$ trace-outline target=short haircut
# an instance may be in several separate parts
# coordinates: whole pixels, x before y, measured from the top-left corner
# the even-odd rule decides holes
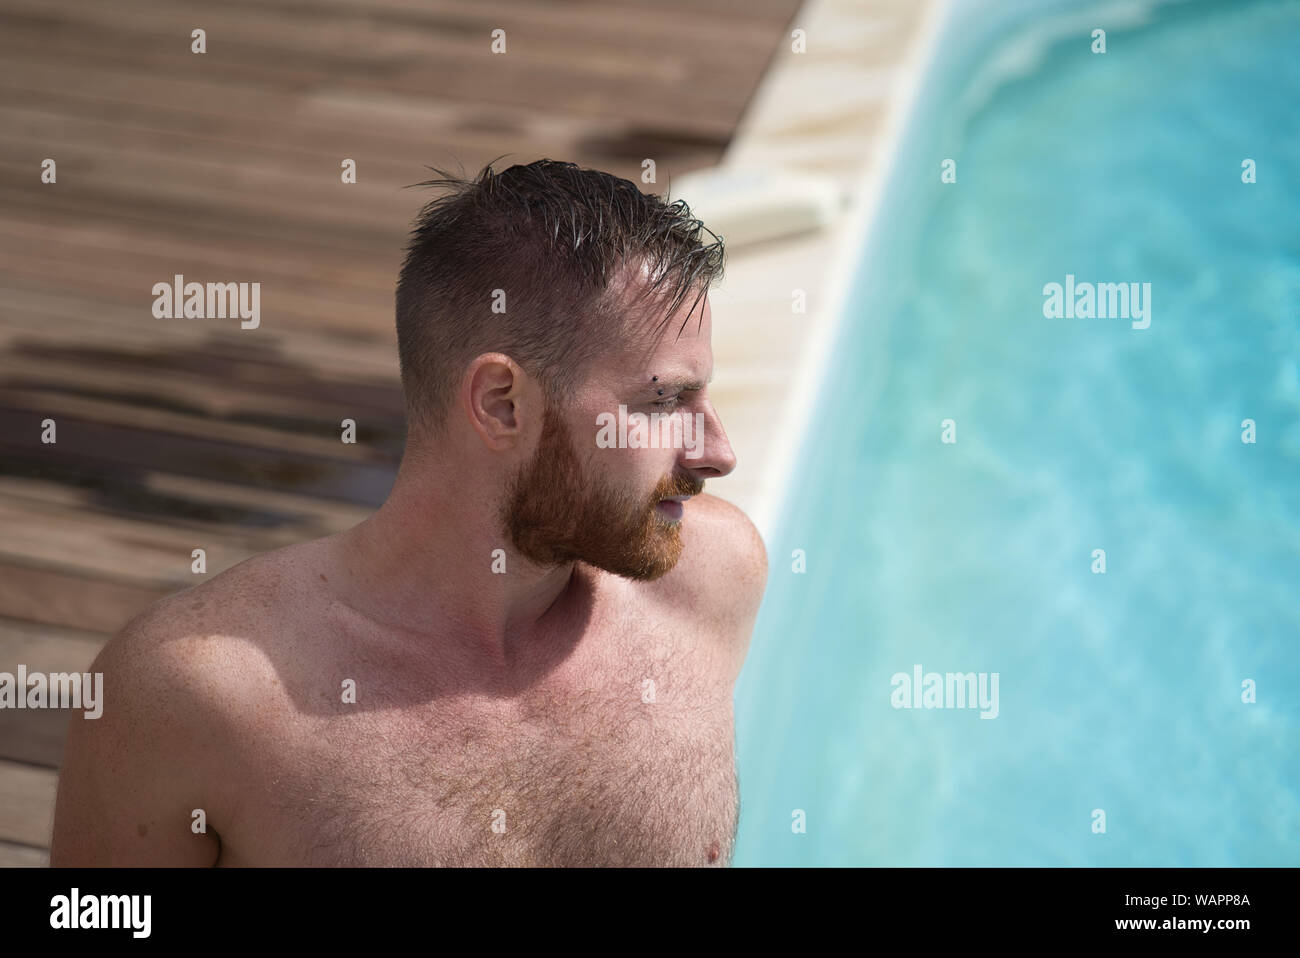
[[[550,159],[493,172],[490,162],[473,181],[433,168],[438,177],[417,185],[446,188],[446,192],[424,206],[415,223],[395,294],[399,362],[411,431],[441,432],[467,362],[486,352],[504,352],[539,381],[550,400],[579,384],[591,360],[628,336],[633,317],[661,317],[650,331],[659,333],[692,292],[696,294],[681,330],[724,267],[724,242],[693,217],[687,204],[642,193],[632,181]],[[616,289],[610,283],[624,268],[643,271],[635,289]],[[504,292],[505,311],[493,311],[500,290]]]

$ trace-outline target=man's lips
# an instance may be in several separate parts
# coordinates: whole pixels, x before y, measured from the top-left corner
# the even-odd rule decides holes
[[[681,520],[684,514],[684,503],[692,497],[687,495],[663,498],[656,504],[656,511],[662,516],[674,522]]]

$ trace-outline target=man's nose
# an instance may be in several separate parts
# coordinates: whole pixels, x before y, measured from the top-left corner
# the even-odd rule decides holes
[[[685,449],[681,458],[682,467],[700,479],[705,480],[726,476],[734,470],[737,460],[716,410],[711,403],[707,403],[707,410],[697,414],[702,416],[702,427],[695,438],[697,444],[696,449]]]

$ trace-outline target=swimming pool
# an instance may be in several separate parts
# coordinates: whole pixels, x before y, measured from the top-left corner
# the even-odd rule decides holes
[[[1300,865],[1300,121],[1300,5],[1295,2],[1096,4],[1021,1],[951,7],[909,122],[837,333],[838,340],[769,545],[770,583],[735,699],[742,808],[735,865]],[[1047,285],[1150,283],[1148,326],[1130,315],[1049,317]],[[954,700],[948,672],[991,680],[997,709]],[[916,667],[941,676],[932,709],[911,688]],[[1092,29],[1106,29],[1106,53],[1093,53]],[[956,182],[940,180],[945,159],[955,160]],[[1245,159],[1254,160],[1256,183],[1242,182]]]

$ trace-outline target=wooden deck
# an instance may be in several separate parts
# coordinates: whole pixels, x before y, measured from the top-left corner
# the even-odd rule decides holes
[[[794,0],[574,0],[542,4],[513,0],[115,0],[5,0],[0,24],[0,671],[82,671],[109,635],[156,598],[195,584],[190,550],[206,549],[208,577],[257,552],[346,528],[383,501],[400,455],[403,429],[392,323],[393,287],[409,223],[425,196],[403,187],[427,177],[425,166],[462,165],[468,172],[505,153],[509,164],[550,155],[638,179],[643,157],[656,160],[660,192],[674,174],[717,162],[798,6]],[[44,865],[68,712],[0,710],[0,865]],[[151,288],[177,274],[199,282],[261,282],[261,327],[242,331],[237,320],[155,319]],[[358,422],[358,444],[338,441],[343,418]],[[207,53],[189,52],[194,28],[207,31]],[[507,53],[490,53],[491,31],[506,30]],[[357,161],[357,184],[339,180],[344,158]],[[57,443],[41,443],[41,421],[57,421]],[[41,162],[57,162],[57,183],[41,183]]]

